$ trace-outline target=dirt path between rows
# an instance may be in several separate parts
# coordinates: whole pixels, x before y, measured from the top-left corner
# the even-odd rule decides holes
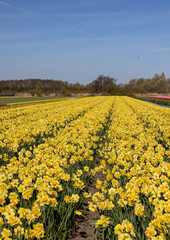
[[[98,212],[93,212],[89,211],[87,202],[83,204],[84,212],[84,217],[80,216],[80,217],[76,219],[75,224],[75,230],[71,239],[72,240],[83,240],[81,239],[94,240],[95,238],[95,223],[99,216]],[[103,176],[101,173],[96,173],[94,179],[93,183],[89,186],[88,192],[92,194],[92,195],[97,191],[96,187],[96,183],[97,179],[98,179],[102,180]],[[99,163],[98,164],[99,166]]]
[[[83,205],[83,216],[80,216],[76,218],[75,222],[74,231],[70,240],[81,240],[85,239],[90,240],[97,240],[95,237],[95,223],[97,219],[99,219],[100,216],[98,212],[91,212],[88,208],[88,203],[85,202]],[[99,190],[96,189],[96,185],[97,179],[102,180],[100,181],[104,180],[104,177],[102,173],[101,172],[97,172],[95,175],[93,180],[89,186],[88,191],[92,195]],[[102,149],[105,145],[105,143],[108,139],[107,138],[107,131],[109,128],[111,123],[110,118],[110,116],[107,125],[105,129],[105,133],[102,138],[101,142],[102,144]],[[95,160],[96,164],[95,164],[94,168],[99,166],[100,164],[100,162],[103,158],[98,153],[95,158]],[[112,112],[111,110],[110,114],[111,116],[111,112]]]

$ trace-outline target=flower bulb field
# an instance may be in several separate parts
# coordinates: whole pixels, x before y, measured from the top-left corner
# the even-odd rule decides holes
[[[125,96],[98,96],[55,102],[30,104],[0,109],[0,239],[9,240],[41,239],[50,240],[71,239],[75,221],[80,218],[89,218],[94,214],[98,214],[94,222],[94,239],[109,240],[128,240],[132,239],[143,240],[168,240],[170,235],[170,138],[170,110],[168,109]],[[95,191],[91,192],[89,186],[95,182]],[[83,205],[87,206],[86,211]]]

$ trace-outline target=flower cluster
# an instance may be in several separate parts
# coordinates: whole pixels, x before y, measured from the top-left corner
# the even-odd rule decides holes
[[[107,131],[105,145],[100,152],[102,159],[100,165],[94,169],[94,174],[99,171],[102,176],[102,180],[98,179],[96,183],[97,192],[93,194],[92,199],[89,205],[89,209],[93,212],[98,210],[100,214],[109,218],[110,222],[108,227],[105,231],[105,239],[116,239],[110,236],[109,231],[118,235],[118,239],[168,239],[169,234],[168,229],[170,225],[170,191],[169,187],[170,165],[169,161],[170,153],[169,149],[170,143],[170,113],[169,109],[163,108],[134,99],[127,97],[116,97],[114,107],[112,111],[110,127]],[[101,225],[97,224],[100,231]],[[133,230],[127,230],[128,227]]]
[[[168,239],[170,222],[170,191],[169,187],[170,165],[169,161],[170,155],[170,121],[170,114],[169,110],[134,99],[127,97],[92,97],[81,99],[6,108],[0,110],[0,235],[0,239],[10,240],[15,239],[54,239],[58,239],[67,235],[68,229],[72,227],[75,216],[83,215],[82,203],[86,198],[89,203],[89,209],[92,213],[98,210],[100,217],[95,223],[97,238],[110,239],[137,239],[160,240]],[[102,176],[96,183],[96,191],[93,195],[88,190],[88,184],[97,171]],[[100,164],[95,167],[95,155],[101,156]]]
[[[0,135],[0,194],[0,238],[5,240],[10,239],[49,239],[58,238],[68,232],[68,227],[72,226],[71,222],[74,216],[81,213],[80,209],[83,198],[91,196],[86,192],[91,174],[91,170],[94,165],[94,157],[104,131],[113,102],[114,97],[96,97],[52,103],[38,104],[16,108],[2,109],[0,117],[1,124]]]

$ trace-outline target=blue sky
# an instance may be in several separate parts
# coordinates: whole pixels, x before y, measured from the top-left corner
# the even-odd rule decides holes
[[[117,83],[126,83],[131,79],[140,77],[151,78],[156,73],[165,73],[166,77],[170,77],[170,0],[64,0],[2,0],[0,6],[0,80],[34,78],[63,80],[72,83],[78,82],[82,84],[86,84],[97,78],[100,74],[112,76],[118,79]]]

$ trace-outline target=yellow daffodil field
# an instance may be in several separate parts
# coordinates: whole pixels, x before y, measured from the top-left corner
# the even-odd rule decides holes
[[[128,240],[132,239],[145,240],[168,240],[170,235],[170,147],[170,109],[161,107],[125,96],[98,96],[85,98],[40,104],[38,103],[0,109],[0,239],[9,240],[42,239],[46,240],[71,239],[75,219],[79,217],[88,217],[97,212],[98,216],[94,223],[95,229],[94,239],[109,240]],[[89,187],[92,182],[95,182],[95,192],[90,192]],[[84,204],[88,205],[90,214],[84,213]]]

